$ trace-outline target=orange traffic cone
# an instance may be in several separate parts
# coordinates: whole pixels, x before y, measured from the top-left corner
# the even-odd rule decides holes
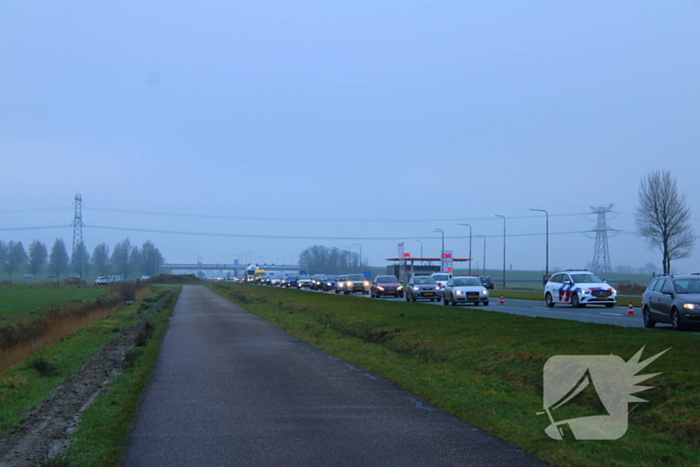
[[[501,294],[500,298],[499,305],[505,305],[505,302],[503,294]]]
[[[632,301],[630,301],[628,307],[627,316],[633,316],[635,315],[634,311],[634,307]]]

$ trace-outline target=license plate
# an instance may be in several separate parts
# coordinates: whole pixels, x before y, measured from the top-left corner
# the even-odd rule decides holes
[[[477,299],[479,298],[479,294],[475,293],[470,293],[472,294],[467,294],[467,298],[470,299]]]
[[[426,296],[432,296],[435,294],[432,292],[427,292],[423,294]]]

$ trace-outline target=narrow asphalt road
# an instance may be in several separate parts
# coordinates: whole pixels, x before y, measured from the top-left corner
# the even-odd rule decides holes
[[[387,381],[322,352],[226,300],[202,286],[185,286],[175,309],[152,380],[145,392],[137,418],[131,432],[123,465],[128,467],[187,466],[403,466],[543,466],[547,464],[533,456],[467,423]]]

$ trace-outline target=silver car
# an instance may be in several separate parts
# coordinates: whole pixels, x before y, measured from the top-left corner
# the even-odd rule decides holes
[[[450,304],[454,306],[460,304],[473,303],[475,306],[482,302],[485,306],[489,304],[489,290],[483,286],[481,282],[477,277],[465,276],[449,278],[443,292],[444,305]]]
[[[434,301],[439,299],[440,295],[440,289],[435,279],[430,276],[419,276],[413,275],[408,282],[405,289],[405,297],[406,301],[427,300]]]

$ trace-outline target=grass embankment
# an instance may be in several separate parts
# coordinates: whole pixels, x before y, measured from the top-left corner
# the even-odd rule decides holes
[[[7,307],[8,313],[5,319],[0,321],[0,372],[43,350],[51,347],[80,329],[93,323],[124,307],[126,301],[139,300],[151,292],[148,284],[134,283],[121,283],[105,288],[73,288],[68,285],[68,292],[58,292],[53,285],[27,287],[21,285],[17,291],[11,288],[6,292],[14,298]],[[97,295],[96,298],[65,301],[65,297],[80,295]],[[49,303],[46,308],[38,310],[35,305]],[[21,305],[23,298],[29,301],[22,310]],[[64,301],[55,301],[58,297],[62,297]],[[9,310],[14,310],[11,315]]]
[[[58,456],[60,460],[48,462],[44,465],[118,466],[123,455],[128,432],[137,411],[141,394],[150,377],[162,338],[167,330],[167,322],[175,304],[179,288],[158,286],[158,292],[91,325],[82,329],[65,339],[61,343],[41,352],[25,362],[15,366],[0,374],[0,434],[18,424],[22,417],[21,413],[45,399],[52,391],[55,386],[65,381],[108,342],[116,337],[120,331],[140,322],[146,322],[146,333],[139,336],[135,347],[128,351],[124,370],[111,384],[108,390],[94,400],[90,407],[82,415],[79,430],[74,434],[75,442],[66,455]]]
[[[544,302],[544,294],[543,289],[537,290],[502,289],[490,290],[490,299],[494,301],[498,300],[502,294],[505,299],[511,299],[532,300]],[[634,307],[642,307],[642,296],[637,294],[621,295],[619,291],[616,305],[619,306],[627,307],[630,301],[631,301]]]
[[[149,317],[150,328],[152,333],[149,338],[128,351],[124,370],[111,384],[109,390],[97,397],[81,417],[80,428],[74,435],[75,441],[64,456],[69,459],[78,459],[80,467],[98,467],[119,466],[124,455],[129,432],[136,416],[140,404],[141,396],[150,380],[170,316],[171,317],[181,286],[165,288],[174,292],[157,313]]]
[[[667,466],[700,465],[700,372],[696,363],[700,360],[698,336],[659,330],[646,330],[542,318],[533,318],[475,309],[433,306],[416,303],[382,301],[246,285],[218,283],[210,286],[217,292],[319,348],[370,370],[470,422],[521,447],[554,465],[567,466]],[[629,427],[626,435],[616,441],[577,441],[570,437],[562,441],[551,440],[543,430],[550,424],[545,415],[535,415],[543,410],[543,366],[550,357],[558,355],[617,355],[627,361],[645,345],[642,360],[671,347],[667,353],[643,370],[641,374],[662,373],[647,382],[654,388],[638,395],[649,403],[630,403]],[[571,400],[557,420],[601,414],[601,404],[594,392]]]

